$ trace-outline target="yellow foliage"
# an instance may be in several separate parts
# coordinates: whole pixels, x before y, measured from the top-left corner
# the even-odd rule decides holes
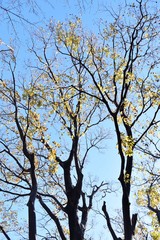
[[[126,136],[123,134],[121,134],[122,144],[123,150],[126,156],[132,156],[133,154],[134,139],[130,136]]]
[[[70,233],[69,229],[65,227],[63,229],[65,235],[69,235]]]
[[[78,49],[80,42],[80,37],[75,35],[71,33],[71,35],[70,33],[68,37],[66,37],[66,45],[67,47],[71,47],[73,51],[74,49],[75,53]]]
[[[125,183],[129,183],[130,181],[130,175],[129,174],[125,174],[124,179]]]
[[[56,27],[57,36],[57,40],[58,44],[65,45],[65,46],[70,48],[75,52],[77,52],[80,42],[81,39],[79,35],[78,34],[78,30],[80,31],[81,24],[81,20],[78,18],[77,17],[75,21],[70,21],[69,24],[67,24],[65,25],[60,22],[59,21]]]
[[[49,154],[48,157],[49,162],[50,160],[49,167],[49,173],[52,174],[56,173],[58,170],[58,162],[56,160],[56,150],[54,149],[52,149]]]
[[[144,189],[144,188],[138,191],[137,198],[137,204],[139,204],[141,206],[147,207],[149,203],[149,205],[153,208],[155,209],[159,206],[160,200],[159,186],[156,186],[149,189],[150,190]],[[149,210],[147,215],[152,219],[151,224],[153,230],[151,231],[150,235],[151,235],[153,240],[159,240],[160,238],[160,228],[156,214],[151,210],[147,209]],[[149,194],[149,198],[150,202],[148,202],[148,199],[147,194]]]
[[[131,115],[127,117],[124,117],[123,119],[124,123],[129,126],[131,125],[132,121],[132,116]]]
[[[51,161],[56,160],[56,150],[54,149],[52,149],[49,154],[48,157],[49,160]]]
[[[117,120],[118,124],[121,124],[122,122],[122,117],[121,116],[117,116]]]
[[[158,231],[155,231],[151,232],[152,239],[155,240],[159,240],[160,238],[160,227]]]
[[[137,196],[138,197],[136,201],[138,205],[143,206],[147,206],[147,199],[145,198],[146,194],[146,193],[144,189],[142,189],[138,191]]]
[[[3,85],[1,86],[6,87],[7,86],[5,82],[4,81],[0,81],[0,85]]]
[[[56,173],[58,170],[58,163],[56,162],[52,162],[51,164],[50,162],[49,169],[49,173],[52,174]]]
[[[129,82],[135,79],[135,75],[133,73],[129,72],[128,71],[127,76],[126,83],[130,83]]]

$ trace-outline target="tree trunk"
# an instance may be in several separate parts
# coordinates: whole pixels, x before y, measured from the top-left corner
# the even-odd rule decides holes
[[[28,205],[29,222],[29,240],[36,240],[36,217],[34,203],[31,198],[31,196],[27,205]]]
[[[68,211],[69,222],[70,236],[70,240],[84,240],[83,232],[81,228],[79,223],[78,222],[77,209],[73,207],[74,208],[69,208]]]

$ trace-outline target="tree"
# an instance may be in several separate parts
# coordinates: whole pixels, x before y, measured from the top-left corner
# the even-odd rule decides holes
[[[159,16],[154,12],[149,12],[149,7],[146,2],[141,1],[137,1],[137,5],[133,4],[128,6],[118,14],[111,12],[114,22],[100,31],[99,39],[94,35],[84,39],[84,32],[81,36],[81,28],[75,31],[74,24],[70,23],[69,29],[64,27],[62,23],[58,28],[58,39],[56,43],[57,50],[67,58],[71,59],[74,65],[84,68],[87,72],[87,81],[83,88],[79,90],[76,84],[70,85],[79,92],[84,93],[89,97],[92,97],[105,106],[114,124],[117,140],[117,145],[121,163],[119,179],[122,189],[122,210],[124,229],[124,239],[130,240],[135,233],[135,229],[137,218],[137,214],[131,215],[130,205],[131,178],[133,170],[133,155],[136,154],[136,147],[142,144],[145,138],[149,134],[149,130],[154,132],[154,128],[157,129],[159,122],[158,116],[159,110],[159,90],[155,85],[155,81],[159,81],[159,77],[155,70],[159,64],[159,58],[157,54],[158,46],[157,47],[159,34],[156,30],[159,24]],[[106,219],[107,224],[113,239],[118,239],[115,232],[112,227],[105,203],[102,208]],[[133,13],[132,17],[128,19],[121,18],[126,14]]]
[[[100,148],[101,141],[107,137],[107,132],[101,130],[99,124],[106,118],[101,115],[102,108],[97,108],[97,103],[90,99],[86,99],[84,93],[78,93],[72,88],[68,88],[68,80],[71,81],[73,68],[59,74],[52,70],[52,66],[47,56],[47,40],[43,50],[46,70],[38,68],[34,71],[34,75],[30,76],[30,82],[23,80],[19,81],[16,76],[16,59],[12,50],[7,56],[5,52],[3,61],[6,65],[5,73],[11,80],[1,80],[1,121],[2,125],[1,138],[1,183],[3,184],[0,190],[7,195],[7,201],[13,203],[22,198],[27,203],[28,209],[29,239],[36,239],[37,228],[35,202],[37,198],[40,204],[47,214],[47,218],[52,219],[56,226],[59,237],[66,240],[68,234],[71,239],[84,239],[85,231],[89,212],[92,208],[94,195],[102,189],[103,193],[109,190],[107,184],[103,182],[90,185],[90,189],[88,195],[83,185],[83,170],[88,153],[92,148],[96,147]],[[83,83],[81,80],[83,69],[79,68],[75,68],[73,80],[78,82],[81,89]],[[68,218],[68,228],[62,225]],[[48,233],[49,236],[57,236],[57,233]],[[95,129],[98,124],[98,129],[91,133],[93,126]],[[43,65],[43,60],[37,55],[37,56]],[[85,135],[85,139],[83,141],[83,135]],[[60,215],[59,219],[56,214]]]
[[[71,19],[64,23],[51,20],[47,28],[41,28],[32,39],[32,46],[29,51],[34,54],[34,59],[29,61],[27,67],[28,75],[18,78],[18,59],[15,55],[14,50],[9,46],[1,51],[3,67],[0,90],[1,102],[1,135],[0,139],[1,149],[1,186],[0,190],[3,195],[4,205],[10,204],[10,209],[14,209],[14,204],[27,202],[28,212],[28,225],[29,239],[34,240],[38,236],[44,239],[54,238],[59,239],[81,240],[88,239],[86,229],[90,211],[95,208],[94,202],[96,194],[100,193],[102,198],[111,190],[105,181],[98,183],[89,182],[89,191],[84,184],[89,180],[85,174],[86,162],[88,153],[95,148],[102,149],[106,139],[109,135],[106,126],[109,121],[112,123],[120,165],[118,181],[121,187],[121,195],[122,203],[120,207],[122,214],[122,224],[123,233],[119,233],[115,230],[106,201],[102,199],[101,206],[103,215],[113,240],[120,239],[130,240],[137,236],[140,236],[139,229],[145,226],[141,221],[141,214],[132,213],[133,198],[132,187],[139,182],[139,177],[146,177],[148,184],[143,186],[147,199],[146,207],[157,215],[152,215],[152,221],[159,219],[159,210],[158,201],[154,201],[155,193],[159,196],[157,189],[159,176],[156,167],[149,171],[147,167],[151,167],[152,163],[151,158],[156,159],[156,165],[159,159],[158,145],[155,141],[159,127],[159,89],[158,85],[159,77],[158,71],[159,59],[158,51],[159,47],[158,37],[159,15],[152,7],[152,3],[141,0],[132,5],[127,5],[117,13],[109,11],[112,17],[112,23],[105,24],[99,30],[99,34],[90,34],[85,31],[79,18]],[[158,239],[157,234],[159,228],[153,224],[152,235],[153,239]],[[5,237],[10,237],[2,222],[1,230]],[[137,186],[136,191],[138,195],[137,202],[143,200],[140,195],[142,191]],[[14,221],[17,233],[21,234],[18,224]],[[145,235],[149,236],[151,230],[147,228]],[[143,168],[139,169],[140,155]],[[157,152],[152,147],[148,148],[147,144],[152,144]],[[24,232],[23,238],[27,237]]]
[[[153,239],[157,239],[159,236],[159,226],[160,222],[159,213],[159,195],[160,197],[159,188],[159,177],[160,177],[158,168],[159,154],[159,138],[157,141],[156,134],[154,134],[158,131],[156,131],[154,133],[152,129],[150,133],[154,135],[154,143],[153,140],[148,135],[144,145],[138,148],[139,152],[140,151],[141,155],[144,154],[144,156],[147,160],[143,163],[144,162],[141,162],[141,166],[139,165],[137,166],[140,171],[143,171],[144,176],[143,178],[143,182],[141,182],[141,186],[139,190],[138,189],[137,200],[138,204],[144,207],[146,207],[149,209],[145,209],[147,213],[152,219],[152,223],[151,223],[154,227],[154,231],[151,231],[151,235]]]

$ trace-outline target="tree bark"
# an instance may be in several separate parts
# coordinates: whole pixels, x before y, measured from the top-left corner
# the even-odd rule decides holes
[[[70,206],[68,209],[69,226],[70,232],[70,240],[84,240],[83,232],[81,228],[79,222],[78,224],[77,208],[73,206],[74,207]]]
[[[28,212],[29,216],[28,214],[29,222],[29,240],[36,240],[36,219],[35,208],[34,203],[30,197],[28,204],[27,203],[28,207]]]
[[[27,206],[28,204],[28,208],[29,228],[29,240],[36,240],[36,218],[35,207],[35,203],[37,192],[37,183],[35,171],[34,159],[34,155],[32,152],[29,157],[31,168],[30,173],[31,177],[32,187],[30,196]]]

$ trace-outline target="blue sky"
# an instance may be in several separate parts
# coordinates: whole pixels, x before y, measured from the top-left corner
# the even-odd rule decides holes
[[[118,7],[123,1],[116,0],[112,2],[107,0],[92,0],[92,4],[88,3],[84,0],[84,9],[82,4],[80,4],[81,8],[79,6],[76,1],[70,0],[49,1],[39,0],[41,1],[36,0],[37,4],[34,9],[37,14],[33,13],[32,10],[29,11],[28,7],[24,4],[22,11],[22,16],[27,20],[35,24],[31,25],[24,21],[22,21],[23,25],[16,16],[11,15],[14,21],[15,31],[12,25],[8,23],[8,19],[3,16],[3,21],[1,21],[0,35],[0,39],[4,42],[4,45],[13,46],[16,50],[16,55],[22,59],[22,61],[18,68],[20,73],[22,66],[25,66],[25,62],[28,57],[28,48],[30,41],[28,40],[32,34],[37,29],[41,26],[45,27],[48,23],[51,17],[56,20],[64,21],[69,18],[75,15],[82,18],[83,26],[90,31],[98,32],[98,26],[101,20],[105,20],[110,21],[111,19],[106,11],[104,11],[104,6],[109,8],[112,7],[115,11]],[[96,175],[101,180],[113,181],[117,180],[119,173],[119,160],[116,147],[116,140],[112,137],[106,141],[106,150],[102,151],[102,153],[95,151],[89,154],[88,158],[88,162],[86,170],[87,174]],[[113,193],[113,198],[109,194],[106,198],[107,204],[109,207],[109,211],[111,211],[118,206],[121,200],[120,200],[119,196]],[[112,123],[105,123],[108,129],[113,129]],[[102,240],[111,240],[110,235],[107,235],[105,239],[102,236]],[[106,225],[104,221],[99,220],[99,226]],[[17,10],[12,6],[11,11],[12,9],[13,12]],[[5,0],[2,5],[5,7]],[[103,168],[101,167],[103,162]]]
[[[89,31],[98,31],[99,18],[106,18],[106,11],[103,15],[102,10],[102,4],[107,3],[108,6],[111,6],[110,2],[106,1],[94,1],[93,0],[94,4],[85,4],[84,8],[80,9],[76,1],[68,1],[63,0],[57,1],[53,1],[52,5],[47,1],[40,0],[42,1],[37,1],[37,5],[34,10],[38,12],[37,15],[33,13],[28,11],[28,9],[24,4],[22,11],[22,16],[30,22],[34,23],[33,26],[24,21],[21,22],[18,18],[11,14],[14,26],[14,30],[12,24],[8,22],[7,16],[3,16],[3,21],[1,21],[0,35],[0,39],[3,41],[5,46],[11,46],[15,49],[15,53],[21,61],[18,65],[18,70],[20,74],[23,74],[20,69],[24,69],[25,63],[28,57],[28,50],[30,35],[40,27],[47,25],[51,17],[56,20],[64,21],[69,18],[73,16],[77,16],[81,18],[84,26]],[[86,170],[87,175],[96,176],[99,181],[105,180],[113,182],[112,181],[118,178],[119,170],[119,162],[118,155],[116,154],[115,143],[110,139],[106,140],[106,144],[107,148],[101,153],[95,151],[88,156],[88,162]],[[108,206],[111,212],[120,202],[120,200],[116,194],[113,194],[113,199],[109,196],[106,198]],[[93,230],[93,235],[98,237],[101,231],[103,225],[105,225],[105,221],[102,221],[102,217],[94,221],[99,226],[99,230],[97,229]],[[106,234],[106,230],[105,233],[106,239],[103,234],[102,240],[109,240],[111,239],[109,234]],[[23,215],[26,216],[27,214],[27,209],[23,209]],[[15,13],[16,9],[11,5],[11,11]],[[17,212],[20,219],[22,217],[22,213]],[[114,4],[117,5],[120,1],[115,1]],[[2,7],[6,7],[4,0]],[[103,168],[101,167],[103,162]],[[99,207],[101,208],[101,204]]]

